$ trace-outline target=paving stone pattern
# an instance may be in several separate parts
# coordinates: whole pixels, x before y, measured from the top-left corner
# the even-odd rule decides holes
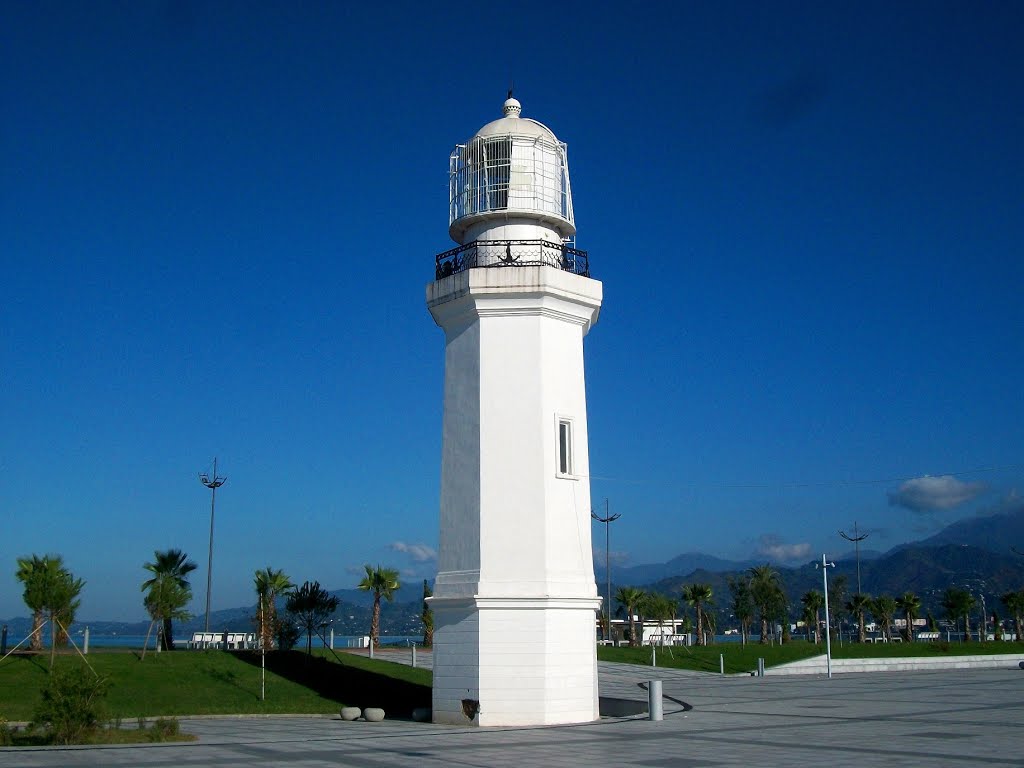
[[[647,693],[639,686],[655,673],[663,682],[666,720],[654,723],[642,718],[608,719],[580,726],[507,729],[476,729],[397,721],[379,723],[345,722],[338,717],[203,718],[182,720],[182,729],[200,736],[197,744],[0,751],[0,766],[7,768],[121,766],[249,768],[260,766],[359,768],[471,768],[593,766],[625,766],[631,768],[688,768],[726,766],[825,765],[830,767],[999,765],[1024,767],[1024,669],[852,674],[832,678],[806,676],[755,678],[600,664],[602,694],[644,699]]]

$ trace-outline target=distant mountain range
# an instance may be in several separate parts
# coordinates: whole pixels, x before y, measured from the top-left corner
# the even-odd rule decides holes
[[[924,609],[940,615],[939,602],[943,591],[950,586],[967,587],[979,598],[984,597],[987,611],[1005,612],[999,598],[1007,592],[1024,588],[1024,557],[1011,551],[1012,544],[1024,552],[1024,504],[1015,510],[990,516],[962,519],[924,540],[900,545],[884,553],[862,549],[860,553],[861,588],[865,593],[898,595],[910,590],[922,598]],[[764,560],[731,561],[695,553],[685,553],[665,563],[612,568],[612,592],[619,586],[635,586],[678,597],[682,586],[691,583],[706,583],[712,587],[720,617],[728,627],[729,579],[741,576],[752,566],[764,564]],[[776,566],[791,605],[797,605],[801,596],[809,590],[822,588],[822,574],[811,562],[797,567]],[[856,554],[851,552],[836,561],[836,568],[829,573],[830,582],[840,577],[845,580],[847,595],[857,591]],[[604,568],[597,568],[598,591],[603,595],[607,592]]]
[[[943,591],[950,586],[967,586],[978,597],[984,596],[988,611],[1004,612],[998,598],[1005,592],[1024,588],[1024,557],[1009,551],[1012,545],[1024,552],[1024,503],[1011,511],[985,517],[966,518],[921,541],[899,545],[884,553],[864,549],[860,550],[862,591],[870,594],[914,592],[922,598],[924,609],[939,615],[938,602]],[[730,626],[728,581],[763,563],[763,559],[734,561],[689,551],[664,563],[612,568],[612,592],[619,586],[635,586],[677,596],[683,584],[699,582],[712,585],[721,626]],[[417,635],[421,632],[422,582],[416,580],[399,588],[393,602],[382,605],[382,632],[392,635]],[[341,589],[330,592],[341,600],[333,625],[338,635],[362,635],[368,632],[373,595],[357,589]],[[821,573],[810,562],[797,567],[777,567],[791,604],[796,605],[804,592],[821,588]],[[252,631],[256,605],[211,612],[211,627],[221,631]],[[150,623],[89,621],[75,623],[73,630],[87,623],[95,634],[144,634]],[[848,595],[857,590],[856,556],[852,551],[836,561],[836,568],[829,573],[829,579],[845,578]],[[13,636],[22,636],[31,630],[28,616],[2,620]],[[205,616],[199,616],[188,622],[177,624],[176,637],[183,637],[203,629]],[[603,567],[595,567],[599,593],[606,594],[606,577]]]

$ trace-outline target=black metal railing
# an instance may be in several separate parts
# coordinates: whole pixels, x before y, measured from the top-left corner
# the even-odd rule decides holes
[[[468,243],[439,254],[435,258],[435,279],[438,280],[469,269],[517,266],[551,266],[585,277],[590,277],[588,254],[584,251],[569,247],[563,244],[541,240],[487,240]]]

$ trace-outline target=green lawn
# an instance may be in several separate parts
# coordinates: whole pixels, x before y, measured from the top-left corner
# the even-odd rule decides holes
[[[125,718],[217,714],[336,713],[341,706],[382,706],[390,716],[407,716],[414,707],[430,706],[430,671],[348,654],[333,655],[324,649],[310,657],[297,651],[272,653],[267,655],[266,700],[260,702],[260,661],[258,653],[214,651],[180,651],[158,654],[150,652],[142,662],[136,652],[110,652],[90,654],[88,660],[99,675],[110,679],[110,690],[106,700],[107,716]],[[16,655],[0,664],[0,717],[12,721],[30,720],[41,687],[48,674],[48,656]],[[63,655],[56,660],[59,665],[84,665],[80,657]]]
[[[782,646],[749,644],[745,647],[737,643],[725,643],[702,647],[674,647],[657,649],[657,666],[719,673],[719,653],[724,655],[726,674],[748,672],[756,670],[758,658],[764,658],[766,666],[770,667],[826,653],[825,646],[795,639]],[[1014,642],[959,643],[919,642],[915,643],[863,644],[846,642],[841,647],[836,643],[831,644],[833,658],[941,657],[946,656],[992,654],[1021,654],[1024,659],[1024,643]],[[598,658],[603,661],[651,665],[651,647],[635,648],[598,646]]]
[[[1024,658],[1024,642],[986,642],[950,643],[930,642],[861,644],[857,643],[845,643],[842,647],[832,644],[832,657],[837,658],[868,658],[943,657],[971,655],[1018,654]]]
[[[795,640],[780,646],[749,644],[744,647],[738,643],[725,643],[702,647],[688,647],[657,648],[657,666],[718,673],[720,669],[720,654],[724,656],[726,674],[748,672],[757,668],[757,658],[765,658],[766,665],[771,666],[798,660],[823,653],[823,648]],[[598,659],[605,661],[651,665],[651,646],[640,648],[598,646]]]

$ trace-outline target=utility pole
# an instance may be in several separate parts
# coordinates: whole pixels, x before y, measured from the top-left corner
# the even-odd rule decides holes
[[[855,543],[856,553],[857,577],[857,590],[858,594],[862,594],[860,561],[859,550],[859,543],[868,537],[869,533],[860,534],[857,523],[855,520],[853,536],[843,531],[839,531],[839,535],[843,538],[854,543]]]
[[[605,502],[605,515],[602,517],[592,510],[591,515],[594,520],[604,524],[606,529],[606,569],[607,591],[606,616],[605,631],[606,633],[605,640],[609,640],[611,636],[610,611],[612,597],[611,592],[610,553],[610,523],[621,518],[621,512],[611,516],[608,511],[609,505],[607,497]]]
[[[201,473],[199,478],[203,485],[211,490],[211,505],[209,546],[205,619],[205,632],[209,632],[212,576],[213,545],[214,523],[216,489],[221,487],[228,479],[217,475],[217,458],[215,457],[213,464],[213,474]]]

